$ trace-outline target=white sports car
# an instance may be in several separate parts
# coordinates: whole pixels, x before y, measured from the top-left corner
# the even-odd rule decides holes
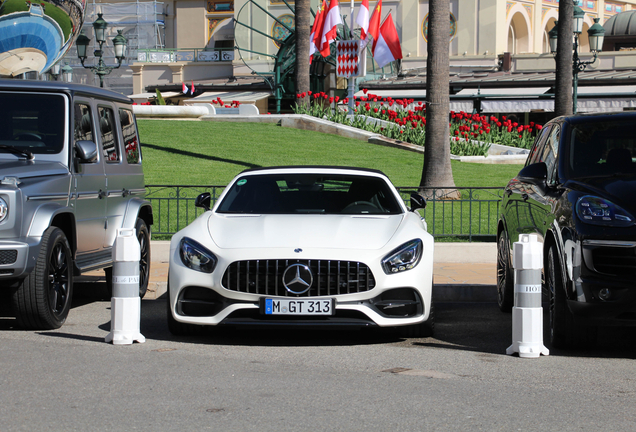
[[[228,186],[211,210],[209,193],[198,195],[196,205],[207,210],[188,226],[174,235],[171,241],[168,286],[168,322],[170,331],[176,335],[193,333],[203,326],[229,325],[358,326],[403,327],[405,336],[420,337],[432,335],[434,324],[432,294],[434,241],[426,229],[426,223],[415,210],[426,205],[418,194],[411,195],[410,211],[388,178],[381,171],[353,168],[323,167],[279,167],[247,170],[238,175]]]

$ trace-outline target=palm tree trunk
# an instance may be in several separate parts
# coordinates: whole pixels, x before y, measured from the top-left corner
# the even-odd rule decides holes
[[[429,0],[428,31],[426,94],[426,129],[424,162],[420,186],[420,193],[427,198],[434,198],[459,199],[459,194],[455,187],[450,160],[449,129],[449,113],[450,109],[449,90],[449,24],[450,8],[448,0]],[[434,191],[426,188],[439,188]]]
[[[558,21],[558,41],[556,57],[555,98],[555,116],[570,115],[573,113],[572,87],[573,83],[573,11],[573,0],[561,0],[559,4]]]
[[[299,94],[310,90],[309,61],[309,41],[312,23],[310,21],[311,14],[310,11],[310,0],[295,0],[295,26],[296,48],[296,69],[295,73],[296,89],[296,93]],[[299,104],[308,104],[310,98],[302,98],[297,100]]]

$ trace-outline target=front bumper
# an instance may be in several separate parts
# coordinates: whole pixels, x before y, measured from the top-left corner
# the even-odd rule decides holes
[[[305,296],[288,296],[266,295],[229,290],[223,287],[222,276],[230,263],[220,259],[218,266],[211,275],[195,271],[183,265],[176,249],[171,251],[169,278],[169,301],[173,317],[180,322],[201,325],[236,325],[351,326],[363,327],[370,326],[390,327],[417,324],[427,320],[431,306],[432,282],[432,256],[424,256],[421,262],[414,269],[398,274],[386,275],[382,270],[379,263],[375,266],[369,265],[375,277],[375,285],[371,290],[347,294],[309,297]],[[262,302],[264,298],[283,299],[332,299],[334,304],[334,314],[329,316],[300,315],[268,315],[263,312]],[[331,251],[330,258],[339,259]]]
[[[575,273],[574,283],[575,297],[568,302],[569,307],[577,321],[598,325],[636,326],[636,242],[628,241],[602,240],[584,240],[581,247],[582,257],[579,271]]]
[[[40,243],[29,244],[25,242],[8,240],[2,240],[0,243],[0,281],[10,279],[22,277],[31,272],[35,265],[35,258],[28,258],[38,256]]]

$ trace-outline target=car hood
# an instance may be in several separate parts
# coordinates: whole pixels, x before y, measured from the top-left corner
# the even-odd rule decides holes
[[[636,213],[636,202],[633,198],[636,194],[636,177],[632,176],[618,176],[614,177],[597,177],[585,179],[585,181],[572,181],[569,187],[574,190],[608,199],[609,200],[634,214]]]
[[[61,175],[68,174],[69,170],[59,162],[46,161],[6,160],[0,160],[0,179],[4,177],[17,177],[22,179],[27,178],[43,176]]]
[[[320,248],[378,250],[389,242],[404,219],[404,215],[237,215],[221,214],[213,213],[208,222],[209,231],[213,240],[219,248]]]

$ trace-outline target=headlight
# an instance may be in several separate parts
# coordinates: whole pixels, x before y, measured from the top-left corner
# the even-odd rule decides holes
[[[9,209],[7,202],[2,198],[0,198],[0,222],[4,221],[8,214],[8,207]]]
[[[382,267],[386,274],[392,274],[409,270],[415,267],[421,259],[423,247],[421,239],[416,239],[408,242],[393,251],[382,260]]]
[[[218,261],[215,255],[197,242],[187,237],[185,237],[181,240],[179,249],[180,257],[184,265],[191,269],[202,272],[209,273],[213,272]]]
[[[583,196],[577,201],[576,208],[576,212],[581,221],[589,224],[622,227],[630,226],[634,224],[634,219],[627,211],[607,200],[598,197],[590,196]]]

